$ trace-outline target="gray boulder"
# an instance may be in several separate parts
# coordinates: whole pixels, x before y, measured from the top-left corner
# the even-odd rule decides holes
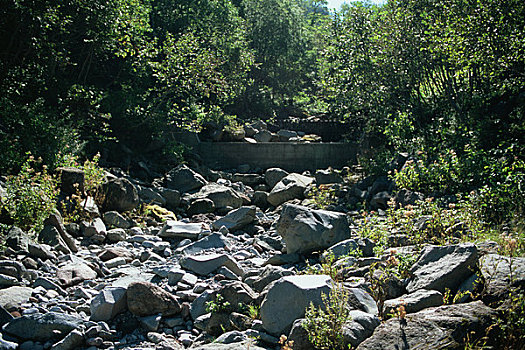
[[[96,296],[92,300],[90,304],[91,315],[90,316],[90,320],[95,321],[109,321],[118,314],[126,310],[127,306],[126,289],[118,287],[111,287],[103,290]]]
[[[253,139],[254,139],[258,142],[262,143],[269,142],[272,140],[272,133],[266,130],[261,130],[254,135],[253,134]]]
[[[350,238],[350,231],[346,214],[322,210],[315,210],[302,206],[288,204],[284,206],[276,227],[277,231],[283,238],[286,244],[287,253],[309,253],[316,250],[325,249],[339,242]]]
[[[166,176],[166,184],[167,188],[179,191],[181,193],[189,192],[190,191],[199,189],[207,183],[205,179],[202,176],[183,164],[171,170]]]
[[[139,192],[138,190],[139,197],[142,201],[142,202],[150,204],[156,204],[161,206],[165,206],[166,202],[166,199],[158,192],[154,189],[146,187],[140,187]]]
[[[84,335],[82,331],[74,329],[65,337],[60,341],[54,344],[51,348],[51,350],[74,350],[79,348],[83,345],[84,341]]]
[[[182,253],[186,255],[190,255],[200,253],[206,250],[213,249],[218,249],[228,247],[230,246],[230,242],[222,234],[218,233],[214,233],[195,242],[177,249],[176,251]]]
[[[80,194],[84,194],[84,183],[85,175],[83,170],[78,168],[70,167],[62,167],[57,169],[58,172],[60,172],[60,189],[63,194],[67,195]]]
[[[9,311],[14,310],[19,308],[22,303],[27,303],[33,292],[33,288],[18,286],[14,286],[4,289],[0,289],[0,306],[1,306]]]
[[[84,260],[74,256],[72,256],[69,262],[57,270],[57,277],[64,286],[70,286],[82,282],[86,280],[92,280],[96,278],[97,274]]]
[[[472,244],[459,244],[461,245],[439,246],[428,246],[424,248],[418,260],[411,269],[413,276],[406,289],[411,293],[419,289],[434,289],[444,294],[446,287],[455,292],[462,282],[472,275],[478,261],[478,254],[476,246]]]
[[[205,198],[212,200],[214,204],[216,209],[220,209],[228,207],[234,208],[238,208],[242,206],[243,202],[241,195],[231,188],[221,185],[214,183],[209,183],[203,187],[196,193],[188,197],[189,200],[192,201],[196,199],[200,199]]]
[[[59,212],[56,210],[50,214],[48,218],[44,221],[44,225],[50,225],[56,228],[60,235],[60,236],[70,250],[75,253],[78,252],[78,248],[76,244],[74,239],[70,236],[65,227],[63,223],[63,220]]]
[[[62,313],[50,312],[44,313],[46,314],[37,313],[26,315],[14,319],[3,327],[3,331],[7,334],[23,340],[46,341],[54,339],[58,334],[62,334],[62,338],[64,336],[73,330],[81,326],[84,322],[80,317]]]
[[[480,260],[480,266],[482,275],[485,282],[485,286],[484,301],[491,302],[501,300],[507,297],[510,291],[514,288],[525,288],[525,258],[521,257],[517,257],[513,258],[496,254],[490,254],[483,256]]]
[[[180,204],[181,199],[181,195],[179,191],[172,189],[165,188],[161,188],[161,193],[162,197],[164,197],[166,201],[166,205],[168,209],[173,209],[177,208]]]
[[[483,335],[488,327],[493,323],[496,311],[486,306],[480,301],[470,303],[449,305],[431,308],[412,314],[407,314],[402,323],[398,318],[393,318],[381,324],[372,335],[358,346],[356,350],[401,349],[426,349],[430,350],[445,349],[464,349],[465,336],[470,335],[471,342],[476,340],[472,333]]]
[[[113,211],[123,212],[133,210],[138,206],[140,202],[137,190],[133,184],[123,177],[110,180],[104,184],[103,189],[105,196],[105,198],[103,206],[105,211]]]
[[[53,226],[49,225],[45,225],[38,235],[38,241],[45,244],[49,245],[53,247],[57,250],[65,254],[70,254],[71,251],[64,240],[62,238],[58,230]]]
[[[219,230],[223,225],[231,232],[241,229],[247,225],[252,223],[255,219],[256,215],[256,206],[243,206],[230,212],[225,216],[215,221],[212,225],[213,228]]]
[[[297,275],[284,277],[273,283],[269,289],[261,305],[260,311],[263,328],[269,333],[276,336],[283,334],[288,334],[294,321],[297,319],[304,317],[306,308],[312,303],[316,306],[323,305],[322,294],[328,295],[332,287],[332,281],[330,277],[325,275]]]
[[[304,198],[304,194],[305,190],[314,180],[314,178],[294,173],[291,173],[285,177],[274,186],[268,196],[268,202],[274,206],[278,206],[283,203],[289,200],[296,199],[300,199]]]
[[[207,275],[221,267],[225,266],[238,276],[243,276],[244,272],[235,260],[231,257],[225,254],[210,254],[208,255],[199,255],[187,256],[181,259],[180,263],[182,267],[195,273],[203,276]]]
[[[186,212],[188,216],[191,216],[199,214],[212,213],[215,211],[215,206],[214,202],[210,199],[206,198],[197,198],[191,202]]]
[[[30,241],[29,235],[19,228],[13,225],[8,231],[5,243],[6,243],[6,246],[16,251],[20,251],[27,252]]]
[[[271,189],[279,182],[290,173],[282,169],[278,168],[270,168],[268,169],[267,169],[264,175],[264,179],[266,183],[270,188]]]
[[[316,171],[315,176],[316,184],[319,185],[326,184],[341,183],[343,182],[343,178],[337,173],[330,169],[322,170],[324,169],[320,169]]]
[[[130,221],[125,218],[119,213],[116,211],[108,211],[103,214],[103,219],[105,224],[110,227],[114,227],[123,229],[127,229],[131,227],[132,225]]]
[[[252,275],[245,277],[245,282],[256,290],[260,292],[268,285],[272,282],[277,280],[283,277],[293,275],[293,272],[278,266],[268,265],[263,268],[263,271],[255,271]]]
[[[181,307],[179,302],[175,296],[158,286],[148,282],[131,282],[127,289],[127,305],[130,312],[137,316],[147,316],[162,313],[163,316],[172,316],[181,312]]]
[[[403,305],[407,313],[414,313],[430,307],[442,306],[443,302],[443,295],[439,292],[434,290],[430,290],[420,289],[413,293],[402,296],[394,299],[386,300],[384,304],[384,315],[394,314],[399,306]]]
[[[358,310],[353,310],[349,312],[350,321],[346,323],[343,327],[343,341],[345,346],[351,345],[352,348],[356,347],[362,342],[373,334],[374,330],[380,325],[381,321],[377,316]]]
[[[163,238],[183,238],[196,239],[202,231],[202,223],[188,223],[180,222],[172,220],[168,220],[164,225],[160,231],[158,235]]]

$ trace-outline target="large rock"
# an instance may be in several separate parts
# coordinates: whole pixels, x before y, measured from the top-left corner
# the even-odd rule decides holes
[[[426,309],[416,313],[407,315],[402,323],[398,318],[393,318],[381,324],[374,332],[371,337],[367,339],[358,346],[356,350],[401,349],[425,349],[429,350],[444,349],[464,349],[464,344],[467,334],[473,342],[475,339],[470,332],[478,332],[478,336],[484,334],[488,326],[492,324],[496,312],[479,301],[470,303],[449,305]]]
[[[206,198],[212,200],[214,204],[216,209],[220,209],[228,207],[234,208],[238,208],[242,206],[243,202],[241,195],[231,188],[221,185],[214,183],[209,183],[203,187],[196,193],[188,197],[191,202],[192,200]]]
[[[386,300],[384,304],[384,315],[394,314],[398,307],[402,305],[407,313],[414,313],[430,307],[442,306],[443,302],[443,296],[440,292],[433,290],[429,290],[421,289],[410,294],[404,295],[400,297],[394,299]]]
[[[27,252],[30,241],[29,235],[19,228],[13,225],[8,231],[5,243],[6,243],[6,246],[18,252],[19,251]]]
[[[70,261],[65,265],[61,267],[57,270],[57,277],[64,286],[70,286],[82,282],[86,280],[92,280],[96,278],[97,274],[84,260],[72,255]]]
[[[345,346],[349,345],[353,348],[357,347],[359,344],[372,335],[374,331],[380,324],[380,320],[377,316],[358,310],[353,310],[349,312],[350,321],[344,324],[342,334],[343,332],[343,342]]]
[[[274,186],[267,199],[270,204],[277,206],[289,200],[296,199],[300,199],[304,198],[304,192],[308,185],[310,185],[314,180],[314,178],[294,173],[291,173],[285,177],[279,182]]]
[[[60,186],[61,192],[66,195],[72,195],[77,194],[79,195],[84,193],[84,183],[85,175],[83,170],[78,168],[70,167],[63,167],[56,170],[60,172],[60,180],[61,178]]]
[[[103,187],[104,189],[105,198],[103,206],[105,211],[112,211],[123,212],[133,210],[138,206],[140,202],[137,190],[135,186],[125,178],[110,179]]]
[[[74,239],[70,236],[65,227],[63,221],[63,219],[60,214],[56,209],[54,212],[50,214],[48,218],[44,221],[44,225],[49,225],[55,227],[59,233],[62,239],[70,250],[75,253],[78,252],[78,248],[76,244]]]
[[[82,347],[84,340],[84,333],[80,330],[74,329],[64,338],[60,341],[54,344],[51,348],[51,350],[74,350]]]
[[[27,303],[33,292],[33,288],[17,286],[13,286],[5,289],[0,289],[0,306],[8,310],[13,310],[19,308],[22,303]]]
[[[276,227],[278,232],[283,238],[286,244],[287,253],[308,253],[316,250],[325,249],[339,242],[350,238],[350,231],[346,214],[322,210],[313,210],[304,206],[292,205],[284,205],[282,212]]]
[[[337,173],[330,169],[324,170],[321,169],[317,170],[315,174],[316,184],[319,185],[326,184],[341,183],[343,182],[343,178]]]
[[[128,308],[134,315],[141,316],[146,316],[161,313],[165,316],[171,316],[180,313],[181,309],[180,303],[175,296],[158,286],[148,282],[134,282],[129,285],[127,291],[127,302]]]
[[[277,280],[283,277],[293,275],[293,272],[278,266],[268,265],[264,267],[262,271],[257,271],[249,276],[245,278],[245,282],[256,290],[260,292],[268,285],[272,282]]]
[[[186,255],[190,255],[200,253],[206,250],[213,249],[218,249],[228,247],[231,245],[229,241],[222,234],[218,233],[214,233],[195,242],[179,248],[175,251],[182,253]]]
[[[268,292],[261,305],[260,312],[264,328],[267,332],[276,336],[283,334],[288,334],[294,321],[297,319],[304,317],[306,308],[312,303],[316,306],[323,305],[322,294],[329,295],[332,285],[332,281],[330,277],[325,275],[297,275],[284,277],[275,282],[269,289]]]
[[[244,206],[230,212],[225,216],[215,221],[212,225],[213,228],[219,230],[223,225],[231,232],[241,229],[247,225],[252,223],[255,219],[256,211],[256,206]]]
[[[132,227],[132,225],[130,221],[125,218],[119,213],[116,211],[108,211],[103,214],[103,219],[106,225],[110,227],[114,227],[123,229],[127,229],[131,227]]]
[[[119,313],[125,311],[127,307],[126,288],[111,287],[103,290],[96,296],[92,300],[90,304],[91,315],[90,316],[90,320],[95,321],[109,321]]]
[[[202,176],[183,164],[171,170],[166,176],[166,184],[167,188],[179,191],[181,193],[190,192],[188,191],[196,190],[200,188],[206,184],[206,180]]]
[[[478,261],[478,254],[476,246],[472,244],[459,244],[461,245],[439,246],[428,246],[424,248],[418,260],[411,268],[411,272],[414,276],[409,283],[406,289],[411,293],[419,289],[432,289],[444,293],[446,288],[456,291],[462,282],[466,279],[471,276]]]
[[[64,240],[62,238],[58,230],[53,226],[49,225],[45,225],[38,235],[38,241],[45,244],[49,245],[53,247],[57,250],[65,254],[70,254],[71,251]]]
[[[188,256],[181,259],[180,263],[182,267],[191,271],[199,275],[207,275],[221,267],[225,266],[238,276],[243,276],[244,272],[235,260],[231,257],[225,254],[210,254],[208,255],[202,255]]]
[[[282,169],[278,168],[270,168],[265,171],[264,178],[266,183],[270,188],[271,189],[285,177],[289,174],[288,172]]]
[[[71,331],[81,326],[84,322],[80,317],[62,313],[50,312],[44,313],[46,314],[37,313],[26,315],[14,319],[3,327],[3,331],[8,334],[23,340],[29,340],[45,342],[46,341],[51,340],[59,334],[63,337]]]
[[[202,231],[202,223],[185,223],[172,220],[168,220],[161,229],[159,233],[159,237],[166,238],[183,238],[196,239]]]
[[[525,288],[525,258],[521,257],[513,258],[496,254],[489,254],[484,256],[480,260],[480,264],[481,272],[485,281],[485,287],[484,300],[488,302],[492,302],[506,298],[511,290],[514,288]]]

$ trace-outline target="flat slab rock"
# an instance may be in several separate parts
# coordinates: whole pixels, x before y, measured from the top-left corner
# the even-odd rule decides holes
[[[373,335],[358,346],[356,350],[419,349],[431,350],[444,349],[464,349],[465,337],[472,332],[479,332],[481,337],[488,326],[492,324],[497,312],[478,301],[472,303],[448,305],[426,309],[416,313],[407,315],[403,325],[396,317],[383,323],[374,331]]]
[[[163,238],[183,238],[196,239],[202,231],[202,223],[185,223],[172,220],[168,220],[164,225],[160,231],[158,235]]]
[[[420,289],[431,289],[444,293],[446,288],[456,290],[464,280],[471,276],[478,261],[478,252],[476,246],[472,244],[459,244],[461,245],[437,246],[428,246],[424,248],[418,260],[411,269],[414,278],[410,281],[406,289],[410,293]]]
[[[44,314],[38,313],[27,315],[14,319],[6,325],[4,326],[3,331],[10,335],[26,340],[45,341],[52,339],[54,337],[54,333],[57,331],[64,335],[83,324],[85,322],[80,318],[75,316],[59,313],[49,312]]]

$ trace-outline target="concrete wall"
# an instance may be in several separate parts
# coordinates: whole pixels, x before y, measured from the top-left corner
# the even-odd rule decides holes
[[[330,166],[340,168],[356,161],[356,147],[349,143],[313,143],[309,144],[299,143],[281,143],[277,142],[252,144],[248,143],[218,142],[200,142],[193,150],[199,154],[205,164],[213,168],[222,169],[235,168],[242,164],[248,164],[252,167],[266,169],[272,167],[279,167],[289,171],[298,171],[322,169]]]

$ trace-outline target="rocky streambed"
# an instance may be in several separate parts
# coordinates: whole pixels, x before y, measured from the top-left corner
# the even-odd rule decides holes
[[[393,184],[386,178],[364,179],[354,184],[346,183],[339,172],[328,170],[299,174],[277,169],[255,172],[224,173],[206,169],[193,170],[183,164],[150,184],[128,178],[122,172],[112,171],[104,185],[105,200],[100,206],[88,197],[83,203],[84,214],[92,218],[79,224],[65,224],[58,213],[50,215],[36,241],[14,226],[7,233],[6,249],[0,260],[0,299],[1,349],[281,349],[280,338],[284,334],[294,349],[314,349],[303,326],[306,308],[311,304],[320,306],[334,288],[344,288],[351,317],[341,330],[345,345],[360,349],[463,349],[466,341],[483,335],[497,318],[511,289],[525,286],[525,258],[510,258],[498,254],[496,243],[408,246],[396,241],[396,249],[414,257],[406,277],[387,275],[378,266],[387,265],[392,253],[374,255],[374,241],[355,234],[362,217],[345,205],[363,202],[379,210],[385,209],[392,196]],[[314,186],[330,186],[334,199],[325,211],[314,209],[304,195]],[[63,197],[82,186],[83,177],[76,169],[62,169],[62,187]],[[331,256],[339,271],[337,276],[324,275],[319,257]],[[404,191],[398,201],[410,202],[421,195]],[[446,294],[460,295],[454,304],[444,305]],[[482,294],[474,302],[468,293],[481,290]]]

